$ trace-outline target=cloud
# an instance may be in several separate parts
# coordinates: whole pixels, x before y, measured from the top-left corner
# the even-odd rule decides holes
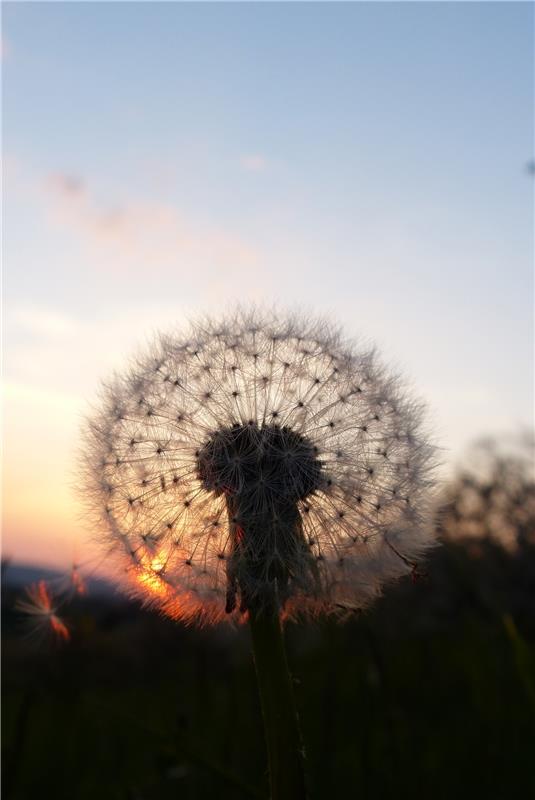
[[[249,154],[241,156],[240,160],[240,164],[243,169],[250,172],[262,172],[266,170],[268,165],[266,157],[260,154]]]
[[[241,268],[254,266],[257,260],[257,251],[240,237],[217,226],[188,220],[174,205],[134,199],[113,204],[99,201],[88,185],[81,177],[66,173],[56,173],[45,179],[44,188],[50,222],[58,226],[68,228],[84,239],[84,243],[90,247],[96,264],[113,271],[124,272],[148,268],[152,271],[172,270],[184,266],[190,269],[211,269],[222,266]]]

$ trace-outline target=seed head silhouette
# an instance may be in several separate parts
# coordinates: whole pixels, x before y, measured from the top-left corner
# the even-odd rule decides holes
[[[365,606],[379,594],[384,583],[408,572],[435,540],[428,522],[435,452],[424,430],[422,406],[407,393],[399,379],[381,365],[373,349],[351,346],[329,323],[270,313],[239,311],[221,320],[200,319],[184,334],[161,335],[151,348],[103,388],[100,405],[87,422],[83,450],[82,487],[103,541],[119,553],[136,593],[175,619],[203,623],[237,618],[276,595],[278,607],[283,615],[331,613]]]

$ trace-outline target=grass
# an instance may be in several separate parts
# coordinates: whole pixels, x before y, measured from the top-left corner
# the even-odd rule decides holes
[[[341,798],[410,800],[431,796],[436,800],[512,799],[535,796],[532,756],[535,733],[535,712],[531,699],[535,661],[535,634],[532,611],[515,595],[515,607],[507,606],[510,596],[502,575],[499,595],[507,605],[493,614],[466,593],[446,553],[436,557],[428,583],[395,587],[375,608],[341,625],[328,621],[287,627],[288,650],[306,749],[312,800]],[[3,696],[4,800],[31,798],[133,800],[266,797],[268,792],[261,718],[248,631],[185,629],[130,604],[107,605],[87,597],[72,606],[73,639],[67,646],[37,649],[20,636],[10,595],[4,601]],[[475,585],[481,578],[482,563],[466,562]],[[518,587],[517,564],[510,570]]]

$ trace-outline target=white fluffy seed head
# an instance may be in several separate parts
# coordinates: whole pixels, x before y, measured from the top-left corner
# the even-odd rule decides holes
[[[83,447],[82,488],[104,542],[119,551],[135,592],[167,614],[187,621],[208,622],[237,618],[275,592],[284,614],[320,614],[344,608],[361,608],[378,595],[385,582],[411,571],[415,562],[435,542],[429,518],[434,452],[422,426],[422,407],[408,396],[399,381],[380,365],[373,350],[351,347],[325,321],[311,322],[295,317],[241,310],[221,320],[201,320],[185,334],[161,336],[147,353],[134,361],[130,370],[104,387],[100,407],[87,422]]]

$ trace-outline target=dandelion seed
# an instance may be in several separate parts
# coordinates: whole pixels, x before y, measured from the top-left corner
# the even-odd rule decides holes
[[[77,563],[73,563],[68,576],[68,583],[65,587],[65,591],[69,594],[72,594],[82,596],[87,594],[87,585],[85,580],[80,571],[79,565]]]
[[[103,389],[101,406],[86,426],[83,460],[83,490],[106,544],[114,543],[133,579],[134,590],[170,616],[188,621],[211,622],[238,617],[276,594],[279,609],[284,615],[338,613],[341,607],[362,608],[379,595],[385,582],[413,571],[413,565],[434,542],[428,522],[434,453],[424,429],[422,406],[407,394],[401,382],[381,365],[374,351],[351,346],[328,324],[242,310],[222,321],[203,320],[193,325],[187,336],[161,336],[148,354],[139,356],[128,373],[117,377]],[[158,554],[149,551],[147,536],[158,542]],[[155,559],[166,568],[150,568]]]
[[[31,633],[41,638],[51,634],[56,638],[65,641],[70,638],[70,633],[66,624],[57,612],[57,605],[53,600],[50,590],[45,581],[41,580],[38,584],[29,587],[25,590],[26,598],[17,600],[16,608],[27,616]]]

